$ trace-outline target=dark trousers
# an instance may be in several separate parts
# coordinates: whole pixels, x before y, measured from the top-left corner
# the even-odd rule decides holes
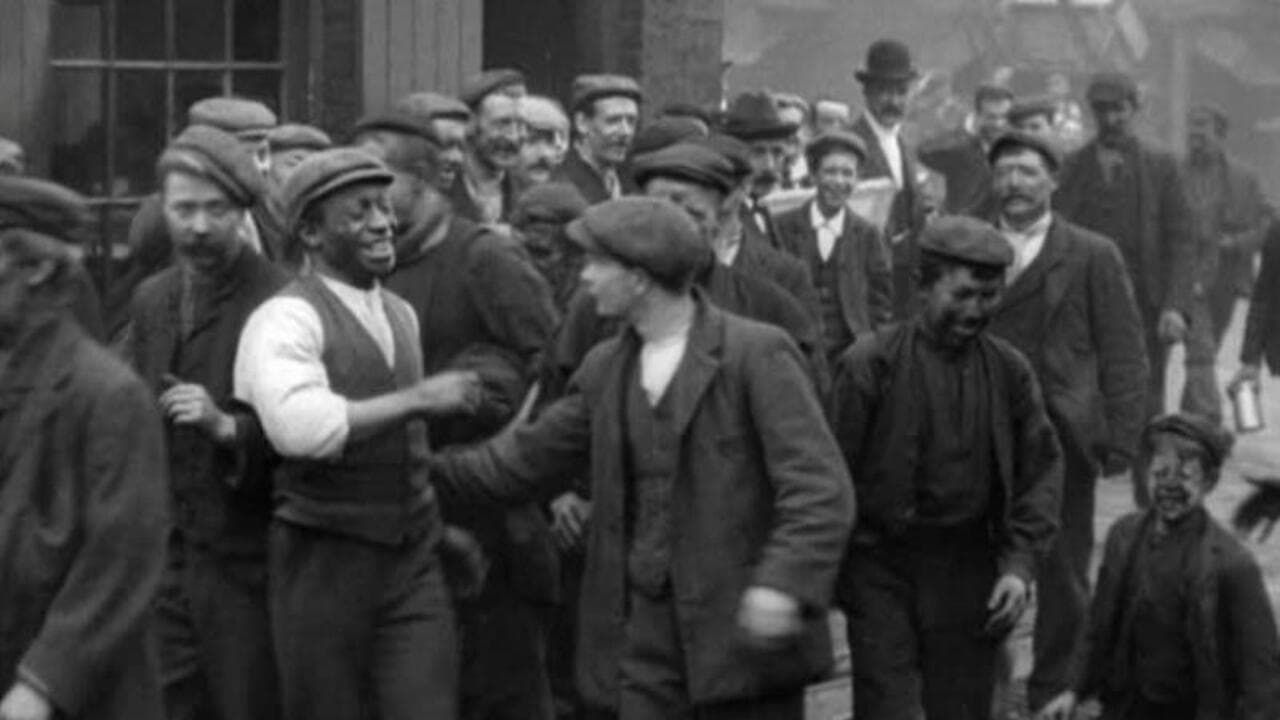
[[[457,717],[458,668],[454,613],[433,539],[422,538],[392,548],[277,521],[271,526],[269,556],[273,634],[286,720],[452,720]]]
[[[802,720],[804,706],[803,689],[768,697],[700,704],[692,703],[687,689],[684,657],[673,601],[670,597],[657,600],[633,592],[630,596],[625,642],[619,670],[620,686],[618,711],[588,710],[585,716],[590,720]]]
[[[553,609],[549,635],[548,671],[559,720],[576,720],[583,717],[583,706],[576,687],[575,668],[577,633],[577,617],[582,577],[585,567],[585,555],[579,550],[569,550],[561,553],[561,602]]]
[[[1197,716],[1197,704],[1194,699],[1180,702],[1166,703],[1152,702],[1139,694],[1131,698],[1107,700],[1103,701],[1102,720],[1195,720]]]
[[[1028,682],[1028,700],[1032,709],[1037,709],[1071,687],[1081,661],[1080,652],[1087,629],[1087,614],[1090,597],[1089,567],[1094,541],[1094,519],[1097,466],[1088,454],[1069,442],[1064,442],[1064,486],[1060,529],[1037,571],[1037,609],[1034,633],[1034,667]]]
[[[904,539],[863,544],[856,539],[849,552],[847,582],[849,638],[853,658],[854,716],[858,720],[918,720],[922,715],[929,720],[990,720],[997,650],[1002,640],[983,631],[988,615],[986,604],[996,580],[995,552],[991,542],[979,528],[960,531],[913,531]]]
[[[220,556],[175,538],[169,546],[168,566],[156,602],[156,630],[160,645],[161,677],[168,720],[271,720],[280,714],[267,604],[266,564],[264,558]]]
[[[551,609],[549,605],[530,603],[519,596],[506,578],[491,575],[480,597],[460,602],[458,609],[458,625],[461,648],[461,717],[465,720],[552,720],[555,714],[547,668],[547,622]]]
[[[1170,346],[1160,339],[1158,332],[1159,312],[1152,316],[1143,317],[1145,329],[1144,335],[1149,367],[1149,375],[1147,397],[1147,418],[1163,415],[1165,406],[1165,390],[1167,363]]]

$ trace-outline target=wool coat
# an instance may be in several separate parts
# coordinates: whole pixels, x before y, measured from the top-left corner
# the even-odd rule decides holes
[[[589,205],[597,204],[611,198],[601,176],[584,158],[578,148],[572,146],[565,155],[564,161],[552,174],[551,181],[569,183],[577,188]],[[637,188],[631,173],[626,168],[618,167],[617,172],[622,195],[634,194]]]
[[[819,297],[808,267],[800,260],[781,250],[777,233],[778,227],[775,222],[775,233],[772,238],[751,221],[743,224],[740,249],[731,267],[741,272],[776,284],[797,300],[805,311],[811,314],[815,322],[819,319],[821,310]]]
[[[147,625],[164,564],[168,528],[167,461],[159,416],[151,392],[119,359],[91,340],[71,318],[60,316],[35,321],[0,376],[0,674],[6,686],[19,677],[41,688],[63,717],[132,720],[162,719],[157,658],[148,640]]]
[[[1250,364],[1260,363],[1264,360],[1273,375],[1280,375],[1280,223],[1272,222],[1263,244],[1261,265],[1255,283],[1247,318],[1245,334],[1240,356],[1241,363]]]
[[[700,299],[686,353],[665,397],[680,444],[671,508],[671,584],[687,667],[686,686],[692,702],[701,704],[796,690],[826,671],[832,660],[825,615],[842,551],[854,518],[852,486],[795,346],[781,330],[728,314]],[[617,707],[619,667],[627,629],[628,473],[625,398],[634,377],[641,339],[628,328],[592,350],[571,383],[569,394],[549,407],[535,421],[478,448],[435,457],[436,482],[442,491],[504,501],[556,494],[558,481],[588,473],[593,504],[580,606],[577,663],[579,688],[590,706]],[[735,619],[744,589],[759,584],[795,597],[805,609],[805,627],[800,640],[774,652],[753,651],[743,644]]]
[[[1186,628],[1193,658],[1198,720],[1262,720],[1280,717],[1280,653],[1274,616],[1257,562],[1241,542],[1210,517],[1185,571],[1188,602]],[[1132,630],[1131,596],[1137,549],[1155,521],[1152,511],[1127,515],[1116,522],[1108,534],[1092,608],[1086,672],[1079,686],[1079,697],[1099,696],[1104,705],[1103,720],[1122,720],[1132,690],[1120,679],[1132,676],[1131,669],[1115,667],[1114,659],[1125,656],[1120,650]]]

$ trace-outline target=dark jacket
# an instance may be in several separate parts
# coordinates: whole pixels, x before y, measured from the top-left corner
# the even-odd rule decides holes
[[[486,222],[479,205],[469,191],[464,176],[460,173],[446,194],[456,215],[474,223],[482,223]],[[508,171],[501,182],[502,198],[501,222],[505,222],[509,219],[517,201],[527,186],[514,172]]]
[[[1189,612],[1185,622],[1194,660],[1198,720],[1270,720],[1280,716],[1280,653],[1277,649],[1276,626],[1258,565],[1247,548],[1210,517],[1186,573]],[[1129,604],[1137,548],[1155,519],[1151,512],[1130,514],[1117,521],[1108,534],[1091,613],[1087,667],[1078,691],[1081,698],[1099,696],[1104,704],[1103,719],[1122,720],[1131,688],[1121,686],[1117,678],[1132,676],[1127,669],[1114,668],[1114,659],[1124,655],[1118,651],[1133,630]]]
[[[571,147],[565,155],[564,162],[552,173],[551,182],[568,182],[577,188],[590,206],[611,199],[601,175],[586,161],[577,147]],[[620,167],[617,171],[622,195],[634,194],[637,189],[631,173]]]
[[[685,662],[687,690],[695,703],[748,698],[779,690],[796,690],[828,669],[832,656],[825,616],[841,554],[854,515],[851,485],[814,393],[808,388],[802,356],[780,330],[724,313],[701,300],[682,364],[667,392],[672,421],[682,441],[673,495],[671,579]],[[555,494],[554,481],[587,471],[592,482],[593,514],[588,535],[579,622],[578,681],[585,700],[593,706],[617,707],[619,664],[626,643],[628,471],[624,399],[634,375],[640,340],[628,329],[594,349],[575,376],[570,394],[549,407],[537,420],[476,449],[437,458],[441,490],[505,501]],[[805,631],[800,642],[770,653],[756,653],[743,646],[735,619],[744,589],[755,584],[775,588],[795,598],[807,609]]]
[[[1038,257],[1008,287],[990,326],[990,332],[1008,341],[1029,359],[1042,388],[1047,407],[1063,442],[1102,462],[1111,451],[1132,459],[1145,419],[1143,412],[1148,372],[1142,323],[1123,259],[1113,242],[1055,216]]]
[[[1177,159],[1172,155],[1135,140],[1136,161],[1141,235],[1136,239],[1141,268],[1130,268],[1131,273],[1142,272],[1146,276],[1134,282],[1135,289],[1146,286],[1146,296],[1137,298],[1145,317],[1169,309],[1180,311],[1186,317],[1191,317],[1196,263],[1196,236]],[[1096,139],[1067,158],[1059,175],[1059,187],[1052,202],[1061,216],[1085,228],[1095,228],[1095,220],[1088,202],[1098,160],[1098,147]]]
[[[166,376],[203,386],[214,402],[236,419],[237,438],[233,446],[220,446],[196,428],[166,425],[175,525],[187,540],[215,552],[245,556],[264,556],[266,529],[271,516],[270,479],[272,453],[253,410],[234,399],[232,377],[239,335],[251,312],[288,283],[288,275],[264,257],[245,248],[230,267],[201,316],[194,318],[191,333],[182,337],[179,317],[183,286],[182,270],[173,265],[141,283],[133,299],[126,355],[157,399],[171,385]]]
[[[1184,158],[1182,166],[1197,232],[1198,244],[1196,279],[1206,289],[1217,281],[1242,294],[1247,294],[1253,282],[1253,259],[1260,246],[1267,227],[1267,210],[1258,181],[1254,173],[1229,156],[1222,154],[1204,167]],[[1195,198],[1196,184],[1192,179],[1199,174],[1206,174],[1209,182],[1216,186],[1216,197]],[[1233,240],[1233,247],[1226,251],[1218,243],[1228,237]]]
[[[838,292],[843,318],[850,332],[855,338],[891,321],[893,312],[893,286],[889,257],[879,232],[872,224],[850,211],[845,216],[844,232],[835,245],[835,260],[838,264]],[[779,216],[777,220],[780,248],[794,257],[803,259],[816,252],[817,236],[810,221],[812,200],[800,207]]]
[[[1264,359],[1272,374],[1280,375],[1280,222],[1273,222],[1268,230],[1262,249],[1261,265],[1254,287],[1247,317],[1245,333],[1240,356],[1241,363],[1252,364],[1261,363]]]
[[[992,173],[986,151],[980,138],[962,129],[957,129],[921,143],[917,153],[920,162],[944,177],[946,184],[946,197],[944,209],[947,213],[958,214],[983,203],[992,192]]]
[[[788,253],[780,251],[775,245],[778,240],[776,233],[773,240],[753,222],[744,222],[740,247],[731,267],[746,274],[773,282],[793,297],[811,315],[815,322],[819,319],[821,310],[818,295],[808,268],[805,263]]]
[[[58,717],[157,720],[163,717],[156,659],[147,639],[147,626],[164,563],[168,517],[166,459],[161,426],[153,397],[144,384],[106,349],[88,339],[72,319],[56,318],[39,322],[20,343],[0,379],[0,673],[7,689],[17,675],[42,688],[58,710]]]
[[[897,536],[909,528],[915,513],[914,487],[924,453],[918,445],[925,417],[908,358],[918,329],[914,323],[892,326],[860,339],[844,354],[838,367],[830,405],[832,426],[854,480],[859,503],[859,538],[866,543]],[[986,368],[991,412],[997,493],[990,519],[1000,573],[1012,572],[1029,581],[1034,577],[1035,559],[1044,552],[1057,530],[1063,471],[1060,446],[1044,407],[1039,385],[1026,358],[1006,342],[983,333],[976,342]]]

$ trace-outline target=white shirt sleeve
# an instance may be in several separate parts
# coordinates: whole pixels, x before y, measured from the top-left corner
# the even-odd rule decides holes
[[[317,312],[304,300],[292,297],[275,297],[262,304],[250,317],[241,333],[233,374],[234,395],[254,408],[270,443],[283,457],[319,459],[341,456],[349,433],[346,399],[332,391],[322,357],[324,342],[323,326]]]

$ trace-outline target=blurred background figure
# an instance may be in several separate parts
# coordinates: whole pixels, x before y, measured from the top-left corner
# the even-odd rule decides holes
[[[796,130],[787,141],[786,161],[781,174],[781,188],[786,190],[810,186],[809,170],[806,164],[804,149],[812,137],[811,109],[807,101],[798,95],[790,93],[777,93],[775,99],[779,115],[785,121],[795,125]]]
[[[527,138],[521,150],[521,169],[527,180],[536,184],[547,183],[563,162],[569,149],[570,131],[569,120],[562,107],[556,100],[543,96],[529,96],[522,99],[520,111],[527,128]]]
[[[450,192],[459,181],[465,169],[468,131],[473,116],[469,106],[458,98],[434,92],[412,93],[403,98],[394,106],[394,110],[422,118],[426,123],[440,145],[439,160],[435,182],[436,186],[446,193]]]
[[[23,147],[16,142],[7,138],[0,137],[0,175],[25,175],[26,161]]]
[[[852,108],[847,102],[827,97],[818,97],[813,103],[813,131],[814,135],[833,130],[848,130],[852,121]]]

